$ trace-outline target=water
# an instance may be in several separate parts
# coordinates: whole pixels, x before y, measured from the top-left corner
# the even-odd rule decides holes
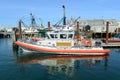
[[[24,54],[19,51],[18,52],[12,48],[12,43],[11,39],[0,39],[0,80],[120,80],[120,49],[111,49],[111,51],[108,56],[74,56],[50,55],[36,54],[32,53],[30,54],[24,53]]]

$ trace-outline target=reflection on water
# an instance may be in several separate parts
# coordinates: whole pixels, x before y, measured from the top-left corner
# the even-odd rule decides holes
[[[28,54],[21,54],[21,55],[17,53],[16,52],[15,50],[14,52],[14,56],[17,62],[22,65],[29,64],[39,64],[47,69],[48,73],[52,74],[57,73],[63,73],[67,75],[71,76],[75,73],[73,72],[81,69],[81,66],[83,66],[87,68],[94,66],[95,64],[99,64],[104,63],[104,67],[105,71],[107,68],[108,58],[107,60],[108,56],[109,55],[99,56],[83,56],[67,55],[58,55],[42,54],[32,54],[34,53]]]
[[[109,49],[112,51],[109,54],[109,56],[81,56],[63,55],[54,55],[36,54],[32,54],[34,53],[28,54],[22,54],[19,49],[18,51],[12,48],[12,44],[11,39],[0,39],[0,80],[39,80],[120,80],[120,63],[119,65],[120,59],[120,49],[118,48],[113,48]]]

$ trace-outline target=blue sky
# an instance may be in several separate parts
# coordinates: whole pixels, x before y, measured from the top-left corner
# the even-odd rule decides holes
[[[82,20],[83,19],[102,19],[100,18],[109,19],[115,19],[120,20],[120,0],[1,0],[0,5],[0,26],[8,27],[12,27],[17,26],[19,19],[22,19],[25,23],[30,21],[30,13],[33,13],[34,17],[35,16],[37,24],[39,25],[39,19],[41,18],[43,22],[44,25],[46,25],[49,20],[51,23],[51,25],[56,23],[58,21],[63,17],[63,12],[62,5],[65,5],[66,9],[66,16],[68,20],[72,16],[76,18],[80,16]]]

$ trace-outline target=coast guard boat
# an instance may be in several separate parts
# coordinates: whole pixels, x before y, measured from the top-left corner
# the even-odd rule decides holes
[[[102,45],[101,47],[101,42],[99,41],[91,40],[87,43],[86,43],[85,39],[78,40],[74,38],[75,36],[75,31],[70,28],[67,26],[59,30],[49,31],[47,33],[45,38],[42,38],[36,41],[31,40],[33,39],[27,40],[29,39],[24,39],[16,41],[15,44],[16,44],[21,47],[23,51],[30,52],[37,52],[43,54],[47,53],[48,54],[66,54],[81,55],[104,55],[109,53],[111,51],[108,49],[103,49]],[[89,44],[90,45],[85,45],[84,43]]]

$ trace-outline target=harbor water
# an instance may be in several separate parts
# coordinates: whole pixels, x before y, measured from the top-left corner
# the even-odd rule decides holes
[[[27,53],[23,53],[19,50],[13,49],[12,43],[12,39],[8,38],[10,39],[4,38],[6,39],[0,39],[0,80],[120,80],[120,49],[118,48],[111,48],[110,51],[109,55],[103,56],[84,56],[66,55],[53,55],[43,54]]]

